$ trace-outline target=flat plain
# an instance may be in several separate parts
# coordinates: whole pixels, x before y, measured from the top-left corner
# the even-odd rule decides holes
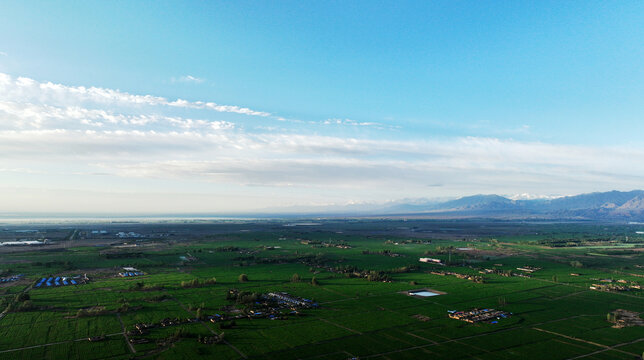
[[[640,318],[644,308],[644,237],[638,224],[576,222],[525,222],[470,220],[369,220],[245,221],[190,221],[40,224],[6,224],[0,232],[0,242],[25,239],[48,240],[43,246],[0,246],[0,269],[3,277],[23,276],[0,285],[0,359],[68,358],[73,359],[128,359],[135,358],[190,359],[201,357],[252,359],[401,359],[435,358],[456,359],[634,359],[644,353],[644,327],[616,310],[626,310]],[[509,315],[491,320],[470,322],[449,317],[451,313],[495,308]],[[267,300],[270,293],[285,293],[295,299],[306,299],[316,306],[277,305]],[[409,296],[407,290],[433,289],[442,293],[431,297]],[[77,279],[78,285],[47,285],[46,278]],[[124,277],[124,267],[137,269],[142,275]],[[420,258],[435,259],[421,263]]]

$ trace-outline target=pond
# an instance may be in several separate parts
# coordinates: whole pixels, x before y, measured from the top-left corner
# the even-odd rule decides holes
[[[417,291],[409,292],[409,295],[427,297],[440,295],[439,293],[435,293],[430,291],[424,290],[420,290],[422,291]]]

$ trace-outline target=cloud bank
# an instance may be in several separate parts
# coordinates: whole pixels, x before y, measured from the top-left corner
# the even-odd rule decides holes
[[[97,87],[71,86],[0,74],[0,177],[5,188],[21,188],[20,176],[28,176],[31,188],[51,189],[75,187],[91,189],[97,175],[111,179],[116,192],[145,191],[146,184],[169,184],[160,190],[176,195],[184,190],[196,189],[213,198],[229,198],[231,189],[245,195],[237,205],[237,211],[250,210],[258,206],[279,206],[287,204],[308,204],[327,198],[361,201],[383,201],[401,198],[454,196],[483,193],[573,194],[590,191],[640,188],[644,181],[644,149],[631,147],[596,147],[516,141],[509,139],[470,137],[443,139],[393,139],[384,134],[370,137],[348,137],[341,134],[318,134],[306,128],[306,124],[288,131],[279,130],[280,118],[263,111],[205,101],[170,100],[152,95],[140,95]],[[323,123],[370,127],[378,123],[331,119]],[[247,124],[258,117],[266,120],[266,130],[249,130]],[[211,211],[224,211],[230,207],[215,203]],[[149,211],[159,209],[159,202],[149,204]],[[1,211],[10,211],[13,205],[5,202]],[[223,114],[238,117],[222,119]],[[137,202],[136,209],[147,208]]]

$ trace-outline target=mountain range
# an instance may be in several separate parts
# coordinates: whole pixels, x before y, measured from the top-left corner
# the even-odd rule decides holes
[[[516,200],[497,195],[477,195],[464,197],[454,200],[439,202],[425,201],[401,202],[378,209],[383,215],[388,214],[463,217],[528,218],[560,219],[619,220],[640,221],[644,220],[644,190],[634,190],[626,192],[616,191],[591,193],[550,199]]]
[[[322,216],[377,217],[460,218],[536,219],[553,220],[598,220],[644,222],[644,190],[597,192],[578,195],[553,198],[515,199],[493,194],[468,196],[452,200],[406,199],[384,203],[358,203],[347,205],[332,205],[313,207],[294,207],[274,209],[269,213],[294,216]]]

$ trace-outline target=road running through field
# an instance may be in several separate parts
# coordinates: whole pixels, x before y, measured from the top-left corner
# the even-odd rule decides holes
[[[137,352],[136,351],[133,345],[129,340],[126,330],[121,318],[120,313],[117,313],[116,315],[118,319],[122,329],[125,340],[130,349],[130,350],[133,354]]]
[[[31,349],[49,346],[61,344],[69,343],[73,342],[88,341],[88,337],[83,337],[85,338],[82,338],[71,340],[62,341],[36,345],[24,347],[5,350],[1,350],[0,353],[6,353],[18,351]],[[107,337],[119,336],[123,336],[125,334],[121,332],[120,333],[116,333],[105,335]]]

